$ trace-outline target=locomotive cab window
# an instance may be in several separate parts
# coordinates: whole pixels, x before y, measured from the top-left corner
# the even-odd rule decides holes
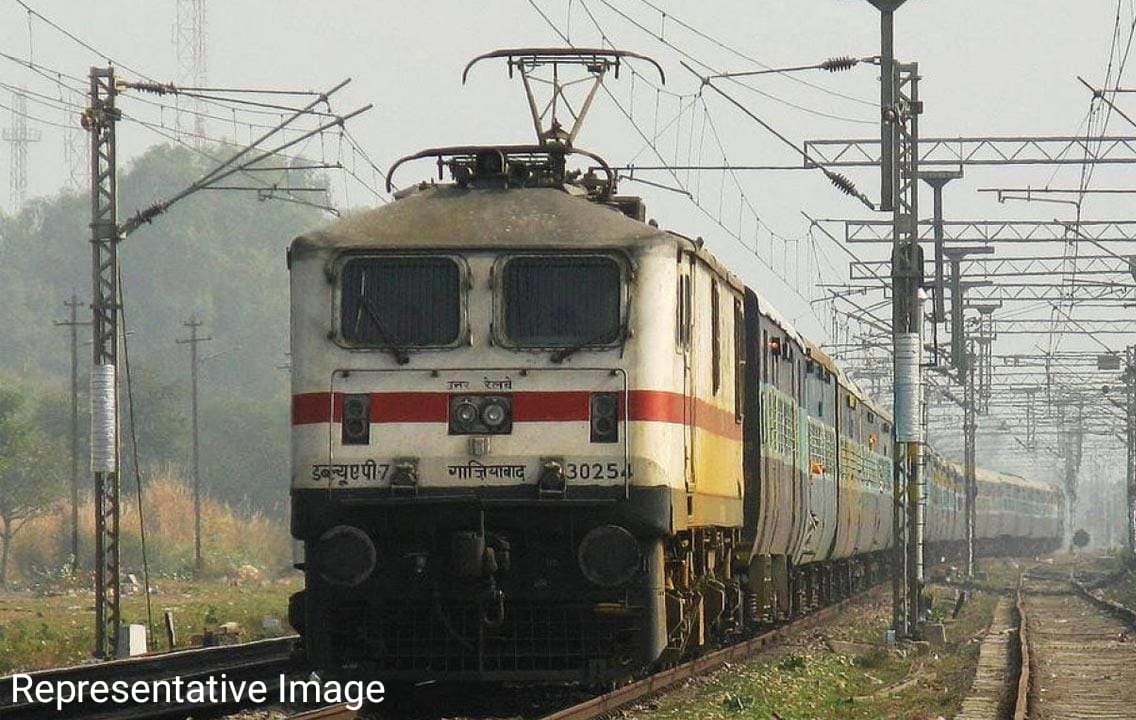
[[[504,267],[502,300],[503,304],[504,336],[507,344],[519,347],[579,348],[611,345],[619,341],[622,333],[622,274],[619,264],[609,256],[525,256],[509,259]]]
[[[342,270],[340,314],[341,335],[347,343],[367,347],[392,348],[448,346],[458,342],[461,332],[461,273],[458,265],[453,259],[445,257],[403,256],[352,258],[345,263]]]

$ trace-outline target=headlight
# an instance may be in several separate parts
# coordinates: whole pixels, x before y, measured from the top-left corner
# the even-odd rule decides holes
[[[456,405],[454,411],[455,424],[459,427],[463,427],[467,428],[471,427],[477,422],[479,415],[478,408],[471,402],[467,400],[461,400]]]
[[[642,557],[638,541],[627,529],[617,525],[605,525],[594,528],[587,533],[581,542],[577,554],[578,564],[583,575],[591,582],[602,587],[615,587],[630,582],[640,570],[642,563]]]
[[[498,401],[494,400],[486,403],[482,410],[481,415],[482,419],[487,426],[494,429],[499,428],[505,421],[507,417],[507,409]]]
[[[375,568],[377,560],[376,549],[368,534],[359,528],[345,525],[339,525],[330,529],[321,536],[315,545],[313,556],[310,561],[323,580],[338,587],[356,587],[369,577]]]

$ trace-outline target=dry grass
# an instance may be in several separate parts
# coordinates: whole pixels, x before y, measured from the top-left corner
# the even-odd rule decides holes
[[[202,542],[206,577],[235,576],[243,566],[252,566],[260,573],[276,575],[290,568],[290,540],[284,523],[257,512],[242,512],[206,496],[202,511]],[[143,490],[147,553],[151,577],[190,577],[194,572],[194,519],[192,490],[173,467],[165,467],[146,475],[149,479]],[[23,584],[40,584],[60,580],[68,573],[70,536],[68,508],[62,504],[56,511],[36,519],[17,535],[12,552],[11,579]],[[124,571],[142,577],[142,546],[136,495],[124,493],[121,522],[121,557]],[[93,555],[95,510],[89,497],[80,507],[80,567],[88,569]]]
[[[693,680],[629,713],[634,720],[684,720],[692,718],[727,720],[882,720],[934,720],[956,714],[973,679],[979,644],[974,638],[989,624],[996,597],[979,593],[967,604],[960,618],[948,626],[949,643],[926,654],[902,653],[880,643],[890,622],[891,598],[885,593],[877,593],[850,605],[836,620],[822,628],[791,637],[785,644],[742,662]],[[857,651],[835,652],[828,642],[840,640],[862,647]],[[940,587],[943,598],[938,614],[951,605],[946,601],[953,591]]]

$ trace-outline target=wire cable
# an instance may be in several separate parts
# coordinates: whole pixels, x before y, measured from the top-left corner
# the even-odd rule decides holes
[[[145,591],[147,622],[149,630],[148,641],[155,637],[152,609],[146,532],[144,516],[143,486],[139,462],[138,444],[136,430],[136,420],[128,339],[129,335],[126,316],[124,288],[121,267],[117,273],[118,281],[119,311],[122,327],[121,336],[127,393],[127,405],[129,416],[129,432],[133,467],[136,485],[136,504],[139,522],[140,540]]]

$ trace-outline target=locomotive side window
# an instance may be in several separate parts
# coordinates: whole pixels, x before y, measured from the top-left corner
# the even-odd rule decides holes
[[[735,422],[741,424],[744,414],[744,379],[746,359],[745,354],[744,319],[743,308],[741,300],[734,300],[734,323],[733,327],[734,343],[734,388]]]
[[[558,255],[546,257],[520,257],[509,260],[505,266],[503,290],[505,335],[511,344],[529,347],[559,347],[568,348],[609,345],[617,341],[621,333],[621,271],[615,259],[595,256],[570,256]]]
[[[343,266],[340,316],[341,334],[347,342],[362,346],[391,348],[445,346],[458,342],[461,329],[461,296],[459,267],[452,259],[443,257],[372,257],[351,259]]]
[[[711,353],[712,375],[712,393],[717,395],[721,385],[721,332],[720,327],[721,323],[719,299],[719,289],[717,280],[712,280],[710,291],[711,315]]]
[[[676,342],[679,350],[689,349],[691,337],[692,302],[691,295],[691,283],[689,275],[680,274],[677,289],[676,308],[676,325],[677,329]]]

